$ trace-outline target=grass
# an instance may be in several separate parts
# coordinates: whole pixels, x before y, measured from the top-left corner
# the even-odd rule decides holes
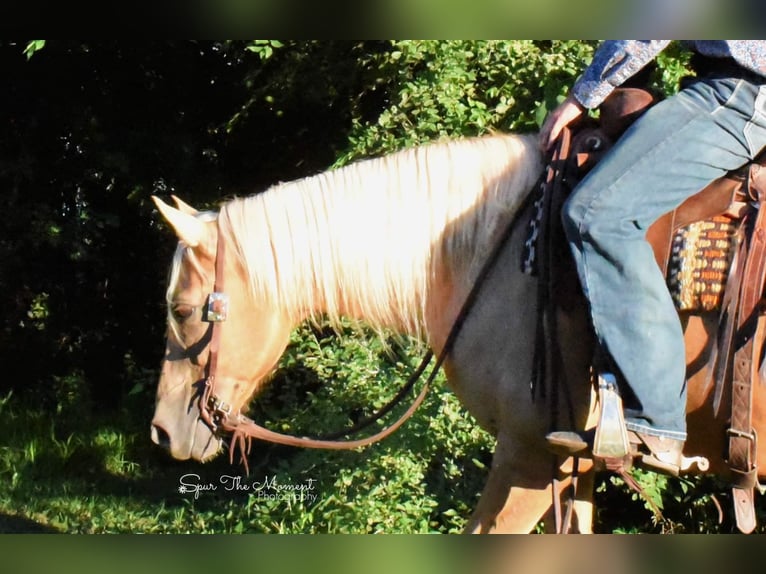
[[[491,455],[492,439],[474,425],[451,393],[439,383],[419,411],[397,434],[369,448],[353,451],[329,452],[256,444],[250,458],[250,476],[245,476],[242,467],[231,467],[225,455],[207,464],[173,461],[149,440],[154,373],[143,371],[152,384],[125,397],[118,412],[100,413],[77,400],[75,380],[67,381],[69,399],[55,408],[36,406],[29,397],[6,395],[0,402],[0,431],[5,437],[0,452],[0,532],[127,533],[291,533],[460,532],[481,490]],[[384,344],[371,337],[344,336],[336,339],[329,330],[305,328],[297,332],[269,390],[257,400],[251,415],[273,428],[300,433],[321,433],[348,426],[351,418],[367,414],[391,397],[409,372],[409,360],[394,359]],[[314,499],[258,495],[251,485],[266,479],[284,485],[312,484]],[[192,482],[215,485],[217,490],[181,493],[179,488],[183,475],[199,475]],[[235,483],[226,476],[239,477],[240,488],[225,489]]]
[[[251,454],[249,477],[223,455],[208,464],[175,461],[148,439],[157,372],[132,367],[139,381],[117,411],[101,412],[84,395],[76,375],[57,381],[59,403],[45,406],[27,396],[8,394],[0,399],[0,478],[0,532],[148,533],[460,533],[476,503],[491,462],[493,439],[478,428],[440,379],[420,409],[396,434],[373,446],[353,451],[319,451],[256,443]],[[381,342],[367,333],[344,332],[339,338],[329,329],[305,327],[296,332],[269,389],[256,400],[250,415],[272,428],[298,434],[319,434],[343,428],[387,402],[418,360],[413,346],[401,358],[390,353],[391,341]],[[712,479],[675,480],[636,470],[635,477],[665,515],[657,522],[646,503],[615,477],[603,475],[597,483],[596,532],[732,532],[734,518],[725,488]],[[279,487],[306,488],[303,498],[287,495]],[[760,496],[757,510],[761,526],[766,515]],[[192,486],[179,493],[182,482]],[[725,513],[719,524],[719,505]],[[193,492],[200,485],[213,487]]]

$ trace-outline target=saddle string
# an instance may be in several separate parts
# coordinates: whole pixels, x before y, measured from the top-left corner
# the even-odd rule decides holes
[[[575,423],[575,418],[570,386],[567,382],[558,340],[557,305],[553,271],[556,257],[554,232],[558,229],[555,219],[560,211],[560,205],[566,194],[564,189],[566,166],[569,159],[572,139],[570,128],[564,128],[541,181],[539,196],[534,204],[535,212],[530,226],[532,234],[526,243],[526,257],[522,264],[522,270],[527,273],[534,271],[538,276],[536,341],[533,359],[533,372],[530,381],[531,399],[535,400],[537,393],[544,400],[549,398],[550,410],[550,426],[552,431],[560,426],[560,403],[563,394],[571,426]],[[563,509],[562,507],[562,490],[558,460],[553,456],[551,473],[552,501],[555,529],[557,533],[567,533],[571,530],[579,473],[579,458],[573,457],[573,467]],[[534,260],[540,263],[533,267]]]
[[[558,350],[555,334],[556,312],[551,283],[552,273],[551,266],[553,237],[552,226],[554,197],[561,194],[563,165],[569,153],[570,129],[564,128],[547,170],[546,180],[543,190],[542,204],[543,216],[540,220],[538,240],[543,244],[542,254],[544,261],[538,268],[538,314],[537,337],[535,348],[535,373],[533,379],[533,401],[535,387],[539,387],[541,399],[545,399],[547,383],[549,362],[551,367],[550,377],[551,389],[551,431],[559,425],[559,407],[557,363],[553,363]],[[560,483],[557,460],[555,456],[552,461],[552,490],[555,531],[562,534],[570,531],[574,495],[571,488],[566,499],[566,511],[562,510],[561,494],[562,488]]]

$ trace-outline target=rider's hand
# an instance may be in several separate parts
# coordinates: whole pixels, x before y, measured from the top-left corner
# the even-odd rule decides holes
[[[548,152],[552,148],[559,136],[563,128],[567,126],[580,117],[583,113],[585,108],[570,94],[561,104],[548,114],[541,128],[539,135],[539,145],[543,151]]]

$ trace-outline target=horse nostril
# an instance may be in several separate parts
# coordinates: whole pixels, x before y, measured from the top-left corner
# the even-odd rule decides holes
[[[167,432],[160,426],[156,424],[151,424],[151,438],[154,443],[166,449],[170,450],[170,438]]]

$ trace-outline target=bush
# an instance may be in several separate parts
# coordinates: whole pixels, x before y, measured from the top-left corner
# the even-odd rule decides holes
[[[361,101],[375,99],[383,104],[379,113],[371,117],[356,106],[348,148],[340,157],[336,165],[361,157],[389,152],[443,137],[480,135],[491,130],[524,132],[535,130],[549,110],[565,96],[567,90],[593,52],[593,42],[566,41],[418,41],[392,41],[387,50],[368,55],[364,63],[369,78]]]

